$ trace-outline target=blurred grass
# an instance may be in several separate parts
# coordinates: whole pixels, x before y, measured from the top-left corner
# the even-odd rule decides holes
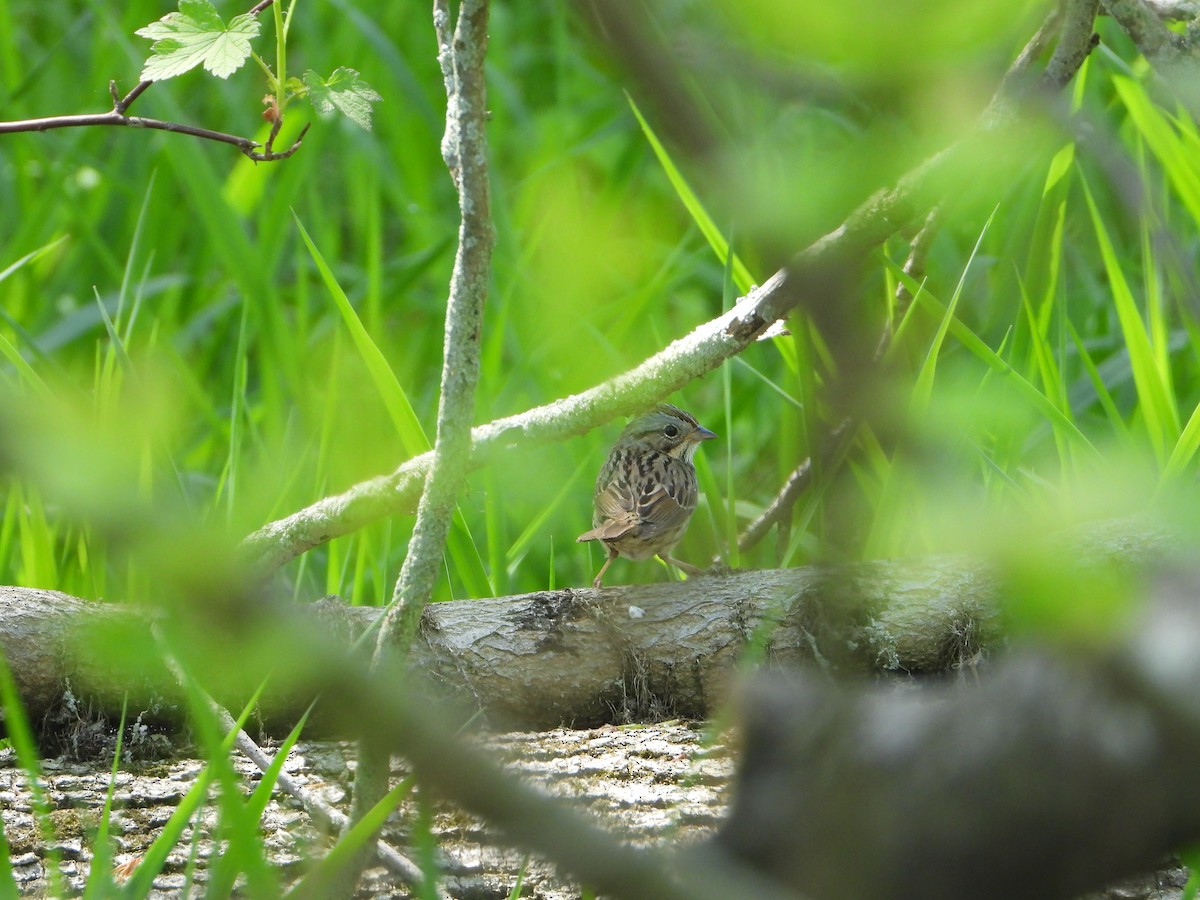
[[[292,70],[353,65],[383,96],[370,134],[338,121],[317,122],[294,158],[268,166],[181,136],[115,129],[0,136],[0,581],[119,601],[194,600],[218,624],[231,545],[242,535],[418,454],[434,432],[445,300],[458,222],[457,201],[439,153],[445,99],[426,7],[336,1],[298,6],[288,56]],[[720,554],[745,567],[967,550],[1000,557],[1024,590],[1010,613],[1017,626],[1105,636],[1129,609],[1104,588],[1087,597],[1044,549],[1044,537],[1080,521],[1144,512],[1192,525],[1200,431],[1200,335],[1193,303],[1200,238],[1200,137],[1190,116],[1158,91],[1111,23],[1099,22],[1104,41],[1074,83],[1071,104],[1089,124],[1084,144],[1060,134],[1046,155],[998,141],[994,153],[1021,162],[997,178],[990,158],[967,170],[921,278],[902,273],[907,244],[896,237],[849,278],[850,291],[818,300],[865,311],[849,318],[874,342],[892,325],[887,374],[845,454],[820,460],[785,532],[740,555],[728,553],[738,533],[847,414],[834,388],[855,383],[831,336],[793,315],[788,336],[759,344],[672,399],[720,435],[697,459],[704,499],[678,555],[696,563]],[[488,67],[496,251],[475,420],[482,423],[601,383],[726,309],[747,286],[839,222],[866,196],[966,130],[1041,13],[1038,3],[964,8],[938,3],[915,17],[875,4],[896,25],[922,24],[917,36],[868,27],[861,8],[775,4],[660,4],[654,10],[685,62],[684,89],[702,96],[723,142],[715,155],[669,144],[649,103],[630,111],[624,78],[563,4],[494,4]],[[437,599],[589,584],[602,554],[573,538],[590,525],[592,482],[621,423],[572,442],[508,455],[471,477]],[[168,10],[166,3],[60,5],[0,0],[0,106],[8,119],[106,109],[110,77],[131,88],[147,47],[131,33]],[[262,896],[279,893],[254,834],[266,793],[237,797],[221,730],[198,698],[193,712],[210,765],[130,890],[150,881],[211,783],[223,786],[217,829],[235,849],[213,875],[224,886],[243,873]],[[358,604],[388,600],[413,523],[399,515],[307,553],[283,573],[296,600],[335,592]],[[249,67],[225,83],[195,73],[149,90],[135,111],[264,138],[260,80]],[[661,567],[618,562],[609,583],[661,580]],[[38,771],[28,729],[13,736],[26,771]],[[1,663],[0,686],[10,723],[20,717]],[[293,660],[277,649],[249,655],[264,667]],[[155,648],[119,648],[125,664],[144,663]],[[283,135],[296,134],[308,113],[295,105]],[[901,314],[894,295],[900,284],[916,299]],[[9,881],[0,833],[0,893]]]
[[[11,454],[0,524],[0,580],[133,601],[148,596],[150,566],[91,517],[98,503],[209,523],[236,537],[402,462],[434,429],[444,304],[457,224],[457,203],[438,151],[444,101],[426,9],[404,5],[375,9],[343,1],[298,6],[288,60],[293,69],[354,65],[383,96],[371,134],[336,121],[316,123],[301,151],[285,163],[257,166],[224,148],[170,135],[114,129],[6,136],[0,143],[0,380],[8,394],[49,397],[22,439],[71,434],[70,448]],[[691,89],[705,91],[729,138],[721,159],[700,166],[684,148],[652,144],[627,104],[619,75],[564,7],[539,3],[494,8],[489,63],[496,254],[476,418],[481,423],[588,387],[623,370],[722,310],[749,280],[836,223],[869,191],[965,126],[976,88],[952,84],[967,53],[974,78],[989,91],[1037,12],[964,33],[884,86],[863,76],[867,47],[831,38],[824,57],[776,32],[752,79],[720,61],[748,48],[753,29],[721,45],[711,26],[746,27],[745,10],[662,8],[663,23],[689,41]],[[1188,117],[1145,91],[1142,72],[1117,50],[1096,53],[1075,87],[1075,102],[1097,120],[1104,153],[1067,143],[961,207],[934,244],[927,275],[889,353],[906,444],[863,427],[844,464],[821,466],[784,542],[769,539],[737,562],[752,566],[943,549],[944,523],[1058,508],[1082,480],[1114,481],[1110,467],[1147,459],[1164,484],[1185,482],[1200,444],[1200,332],[1179,297],[1190,285],[1200,207],[1195,130]],[[673,399],[723,437],[703,450],[700,472],[707,499],[679,553],[696,561],[721,553],[842,415],[824,391],[840,374],[820,334],[794,318],[791,337],[763,343]],[[439,599],[587,584],[598,561],[572,539],[588,526],[593,477],[621,425],[561,446],[532,450],[474,474],[461,502],[460,545],[437,590]],[[0,0],[0,98],[8,118],[104,109],[109,77],[129,88],[146,48],[131,32],[166,10],[145,1],[73,9]],[[359,604],[387,600],[413,523],[401,515],[309,553],[286,571],[296,598],[336,592]],[[194,73],[146,92],[137,111],[263,137],[260,81],[250,68],[223,83]],[[860,274],[865,327],[882,332],[906,247],[896,240]],[[655,567],[618,563],[617,580],[660,579]],[[732,274],[714,251],[732,234],[740,246]],[[928,110],[958,90],[945,120],[930,128]],[[294,106],[286,130],[295,134],[308,113]],[[55,459],[55,466],[21,468],[30,455]],[[300,238],[302,221],[328,272]],[[653,110],[642,107],[647,133],[657,133]]]

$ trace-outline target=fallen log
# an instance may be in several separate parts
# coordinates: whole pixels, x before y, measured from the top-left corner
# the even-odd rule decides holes
[[[410,665],[463,707],[482,712],[503,727],[537,728],[709,716],[725,694],[733,672],[750,663],[769,668],[809,662],[842,674],[940,674],[972,662],[1001,639],[1002,578],[993,568],[961,557],[740,572],[703,576],[685,582],[540,592],[506,597],[434,604],[426,609],[417,641],[409,654]],[[156,653],[152,622],[164,612],[85,600],[57,592],[17,587],[0,587],[0,644],[26,708],[35,720],[62,701],[65,690],[94,699],[101,709],[118,712],[125,693],[143,704],[157,704],[168,717],[183,704],[181,688]],[[380,617],[380,608],[350,607],[333,597],[309,604],[268,606],[254,615],[313,618],[330,638],[349,647]],[[1138,566],[1163,555],[1164,536],[1099,540],[1084,556]],[[267,718],[281,724],[293,721],[312,698],[278,695],[264,699]],[[219,648],[223,634],[236,634],[238,619],[205,610],[213,622],[209,643]],[[236,709],[247,697],[221,696]]]
[[[749,653],[772,664],[815,660],[848,671],[941,672],[975,656],[996,637],[995,582],[987,573],[959,559],[920,563],[875,563],[854,566],[742,572],[672,583],[580,590],[547,591],[501,598],[437,603],[426,610],[411,664],[456,699],[507,724],[531,728],[707,715],[724,694],[730,676]],[[59,592],[0,586],[0,645],[30,716],[37,719],[61,700],[65,689],[118,706],[124,693],[155,700],[168,710],[181,704],[181,691],[170,673],[140,652],[135,667],[111,658],[114,644],[127,652],[153,646],[150,611],[109,603],[91,602]],[[297,608],[349,647],[379,617],[380,608],[350,607],[333,597]]]

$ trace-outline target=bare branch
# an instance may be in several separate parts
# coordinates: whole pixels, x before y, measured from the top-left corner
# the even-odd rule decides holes
[[[113,101],[113,109],[107,113],[55,116],[0,122],[0,134],[44,132],[63,128],[82,127],[105,127],[110,126],[140,128],[165,131],[232,145],[254,161],[273,161],[288,158],[298,150],[310,126],[306,124],[292,146],[287,151],[275,152],[272,145],[283,120],[276,120],[264,152],[258,152],[259,143],[251,139],[190,125],[151,118],[126,115],[130,106],[156,82],[141,81],[123,97],[119,95],[115,81],[109,80],[109,91]],[[262,0],[248,11],[248,15],[256,16],[273,4],[274,0]]]
[[[282,118],[276,120],[266,143],[264,152],[247,152],[246,155],[254,161],[274,161],[288,158],[298,150],[311,127],[311,123],[306,123],[292,145],[286,151],[274,151],[273,143],[277,136],[282,124]]]
[[[124,115],[114,110],[107,113],[56,116],[5,122],[0,122],[0,134],[42,132],[61,128],[115,126],[152,129],[184,134],[204,139],[233,145],[246,154],[261,146],[256,142],[246,138],[185,124],[135,116]]]
[[[738,547],[741,552],[747,551],[759,543],[774,525],[780,525],[782,529],[790,521],[793,507],[812,482],[813,473],[812,456],[802,462],[790,475],[776,496],[759,517],[752,521],[738,537]],[[852,421],[848,419],[841,422],[827,437],[819,452],[822,463],[827,463],[839,457],[846,447],[855,430]]]

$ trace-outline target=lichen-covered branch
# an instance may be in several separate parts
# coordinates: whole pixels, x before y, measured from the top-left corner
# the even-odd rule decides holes
[[[1068,84],[1096,44],[1094,29],[1095,19],[1099,12],[1099,0],[1064,0],[1062,7],[1062,21],[1057,45],[1042,77],[1043,86],[1050,90],[1060,90]]]
[[[462,5],[453,35],[449,32],[449,3],[437,0],[434,13],[439,45],[439,61],[447,78],[448,105],[442,153],[458,190],[461,213],[458,246],[448,297],[436,442],[409,549],[392,598],[392,607],[383,623],[380,644],[393,639],[405,645],[414,633],[423,606],[432,593],[455,506],[466,481],[472,446],[471,429],[479,371],[482,321],[489,280],[494,235],[490,215],[486,136],[486,99],[484,76],[488,13],[488,0],[468,0]]]
[[[1145,57],[1154,65],[1168,63],[1188,53],[1187,44],[1183,37],[1170,30],[1152,8],[1141,0],[1101,0],[1105,11],[1116,20]]]
[[[407,653],[434,588],[457,500],[465,485],[471,456],[474,398],[479,375],[482,321],[489,280],[494,234],[490,218],[484,66],[487,44],[488,0],[463,0],[453,32],[448,0],[434,0],[434,21],[448,101],[442,153],[458,192],[461,215],[456,256],[448,295],[437,431],[429,473],[418,507],[416,524],[392,598],[380,626],[373,663],[376,671],[395,653]],[[357,824],[387,793],[392,746],[367,735],[361,741],[350,821]],[[360,855],[348,874],[347,882],[356,880],[366,856]]]

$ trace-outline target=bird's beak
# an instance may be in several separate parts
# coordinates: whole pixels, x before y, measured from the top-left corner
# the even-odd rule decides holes
[[[698,426],[689,438],[694,442],[698,443],[705,440],[713,439],[717,437],[715,433],[707,429]]]

